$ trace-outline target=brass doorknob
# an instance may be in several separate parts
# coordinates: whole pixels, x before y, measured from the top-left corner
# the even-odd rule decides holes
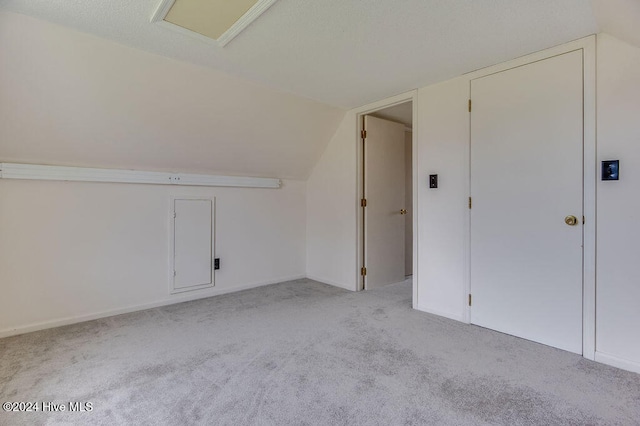
[[[405,215],[407,214],[407,210],[405,209],[401,209],[400,212],[401,215]]]
[[[578,223],[578,219],[575,216],[571,215],[566,217],[565,218],[565,223],[570,226],[574,226]]]

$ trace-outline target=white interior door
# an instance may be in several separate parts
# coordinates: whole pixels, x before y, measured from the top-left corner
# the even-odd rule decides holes
[[[213,273],[212,269],[213,253],[213,201],[209,199],[175,199],[174,204],[174,213],[173,276],[173,290],[177,292],[199,288],[213,285]]]
[[[365,264],[367,271],[365,278],[365,289],[371,289],[405,280],[405,221],[406,215],[400,212],[405,209],[405,164],[404,125],[375,117],[365,116],[366,139],[364,145],[365,196],[367,203],[365,210]]]
[[[474,80],[471,84],[472,111],[471,116],[471,249],[470,258],[472,303],[470,314],[472,323],[576,353],[582,353],[583,128],[583,55],[579,50]],[[579,221],[574,227],[565,223],[566,216],[575,216]]]

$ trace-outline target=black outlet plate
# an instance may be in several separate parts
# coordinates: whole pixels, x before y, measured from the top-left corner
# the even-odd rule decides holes
[[[433,175],[429,175],[429,188],[436,189],[434,188],[438,188],[438,175],[436,174],[431,174]]]
[[[214,270],[219,270],[220,268],[220,260],[219,258],[215,258],[214,261]]]

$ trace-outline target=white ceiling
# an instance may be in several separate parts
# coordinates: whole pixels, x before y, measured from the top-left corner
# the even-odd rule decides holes
[[[401,123],[410,128],[412,127],[413,119],[413,113],[412,102],[406,102],[400,104],[377,111],[371,114],[373,116],[384,119],[396,122]]]
[[[225,48],[204,43],[148,22],[160,0],[0,0],[0,7],[54,22],[158,54],[214,68],[288,92],[340,107],[355,107],[399,93],[597,32],[591,0],[401,0],[391,1],[369,0],[279,0]]]

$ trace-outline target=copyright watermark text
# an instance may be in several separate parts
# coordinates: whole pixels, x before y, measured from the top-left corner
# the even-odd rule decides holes
[[[2,407],[3,411],[8,412],[89,412],[93,411],[93,402],[63,402],[41,401],[35,401],[31,402],[27,401],[28,402],[3,402]]]

